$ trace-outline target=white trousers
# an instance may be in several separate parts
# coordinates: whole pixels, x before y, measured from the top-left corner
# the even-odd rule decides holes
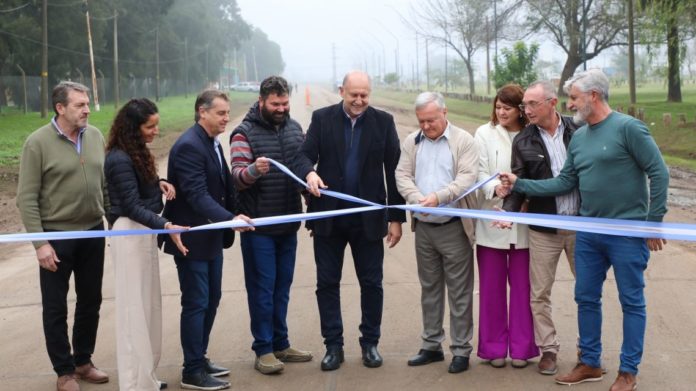
[[[119,387],[120,391],[147,391],[160,390],[155,373],[161,355],[162,333],[161,297],[158,252],[155,235],[135,235],[133,236],[117,236],[110,238],[111,250],[115,273],[115,291],[117,358]],[[119,217],[114,224],[113,230],[146,229],[148,228],[126,217]]]

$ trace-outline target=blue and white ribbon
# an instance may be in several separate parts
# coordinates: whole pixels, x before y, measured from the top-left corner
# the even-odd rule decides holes
[[[448,207],[497,177],[497,173],[477,183],[449,204],[436,207],[423,207],[419,205],[381,205],[349,195],[325,189],[320,189],[321,194],[356,203],[364,206],[340,210],[295,214],[251,219],[254,226],[262,226],[319,219],[378,210],[386,208],[396,208],[408,211],[447,216],[503,221],[507,221],[520,224],[535,225],[567,230],[589,232],[612,235],[692,241],[696,241],[696,224],[666,223],[574,216],[570,216],[463,209]],[[188,232],[180,230],[161,230],[139,229],[140,230],[82,231],[69,231],[7,234],[0,235],[0,243],[31,241],[75,239],[132,235],[147,235],[167,233]],[[239,219],[192,227],[189,231],[196,231],[216,229],[231,229],[250,226],[247,222]],[[272,164],[306,188],[308,184],[298,177],[282,164],[269,158]]]

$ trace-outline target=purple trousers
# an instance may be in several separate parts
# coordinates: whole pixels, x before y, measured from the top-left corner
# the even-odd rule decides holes
[[[539,352],[535,342],[532,316],[530,304],[529,255],[528,249],[515,249],[513,245],[507,250],[493,248],[477,245],[477,260],[479,271],[479,285],[480,291],[478,356],[483,359],[490,360],[509,356],[513,359],[525,360],[538,356]],[[507,290],[508,282],[510,287],[510,298],[509,311],[507,303],[508,295]]]

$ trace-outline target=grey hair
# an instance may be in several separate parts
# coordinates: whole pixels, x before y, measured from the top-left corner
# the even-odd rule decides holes
[[[218,98],[225,100],[223,101],[229,102],[229,98],[224,92],[217,90],[213,89],[209,89],[202,92],[197,98],[194,106],[195,114],[194,119],[197,123],[200,119],[199,108],[203,108],[204,110],[208,110],[212,105],[213,99]]]
[[[52,92],[52,103],[54,111],[58,116],[58,112],[56,108],[57,104],[65,106],[69,103],[68,100],[68,96],[70,91],[75,91],[87,94],[89,93],[90,89],[84,85],[80,83],[69,81],[60,81],[54,88]]]
[[[435,103],[440,110],[445,110],[446,106],[444,98],[442,94],[438,92],[423,92],[418,95],[415,101],[415,110],[419,110],[431,103]]]
[[[527,90],[537,86],[541,86],[543,90],[546,97],[547,98],[557,98],[557,96],[556,87],[550,81],[546,80],[538,80],[528,85]]]
[[[566,81],[563,88],[566,93],[569,93],[571,88],[575,85],[580,91],[585,93],[595,91],[599,93],[602,101],[607,102],[609,97],[609,81],[606,75],[599,69],[589,69],[575,75]]]

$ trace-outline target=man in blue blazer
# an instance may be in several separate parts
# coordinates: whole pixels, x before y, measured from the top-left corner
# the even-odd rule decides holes
[[[359,197],[380,204],[398,205],[404,202],[396,187],[395,171],[400,155],[400,145],[393,118],[391,114],[369,107],[370,83],[369,76],[363,72],[356,71],[347,73],[339,90],[344,101],[315,111],[295,165],[296,174],[307,180],[311,197],[308,208],[309,212],[332,210],[362,206],[319,194],[319,188],[325,188]],[[340,284],[345,246],[350,245],[361,290],[362,319],[360,326],[363,365],[372,368],[381,366],[382,358],[377,349],[380,333],[383,303],[383,291],[382,284],[384,247],[381,239],[385,237],[390,248],[396,245],[402,236],[401,225],[405,220],[405,211],[388,209],[308,222],[306,227],[312,231],[317,272],[317,295],[322,333],[327,352],[321,364],[322,370],[337,370],[343,360],[343,329],[340,305]]]
[[[220,91],[206,90],[198,96],[195,103],[195,125],[184,132],[171,149],[168,164],[168,181],[177,189],[177,197],[165,205],[163,216],[171,221],[176,221],[185,226],[194,226],[236,219],[250,221],[245,215],[233,215],[235,196],[233,183],[217,136],[224,132],[229,119],[230,106],[228,97]],[[231,246],[234,239],[234,231],[228,229],[187,232],[180,236],[185,246],[190,251],[185,255],[181,253],[168,235],[163,235],[165,252],[174,256],[180,285],[182,310],[180,324],[181,342],[184,355],[184,364],[181,386],[188,389],[215,390],[228,388],[230,384],[215,377],[229,374],[229,370],[213,364],[206,356],[209,339],[221,295],[223,249]]]

